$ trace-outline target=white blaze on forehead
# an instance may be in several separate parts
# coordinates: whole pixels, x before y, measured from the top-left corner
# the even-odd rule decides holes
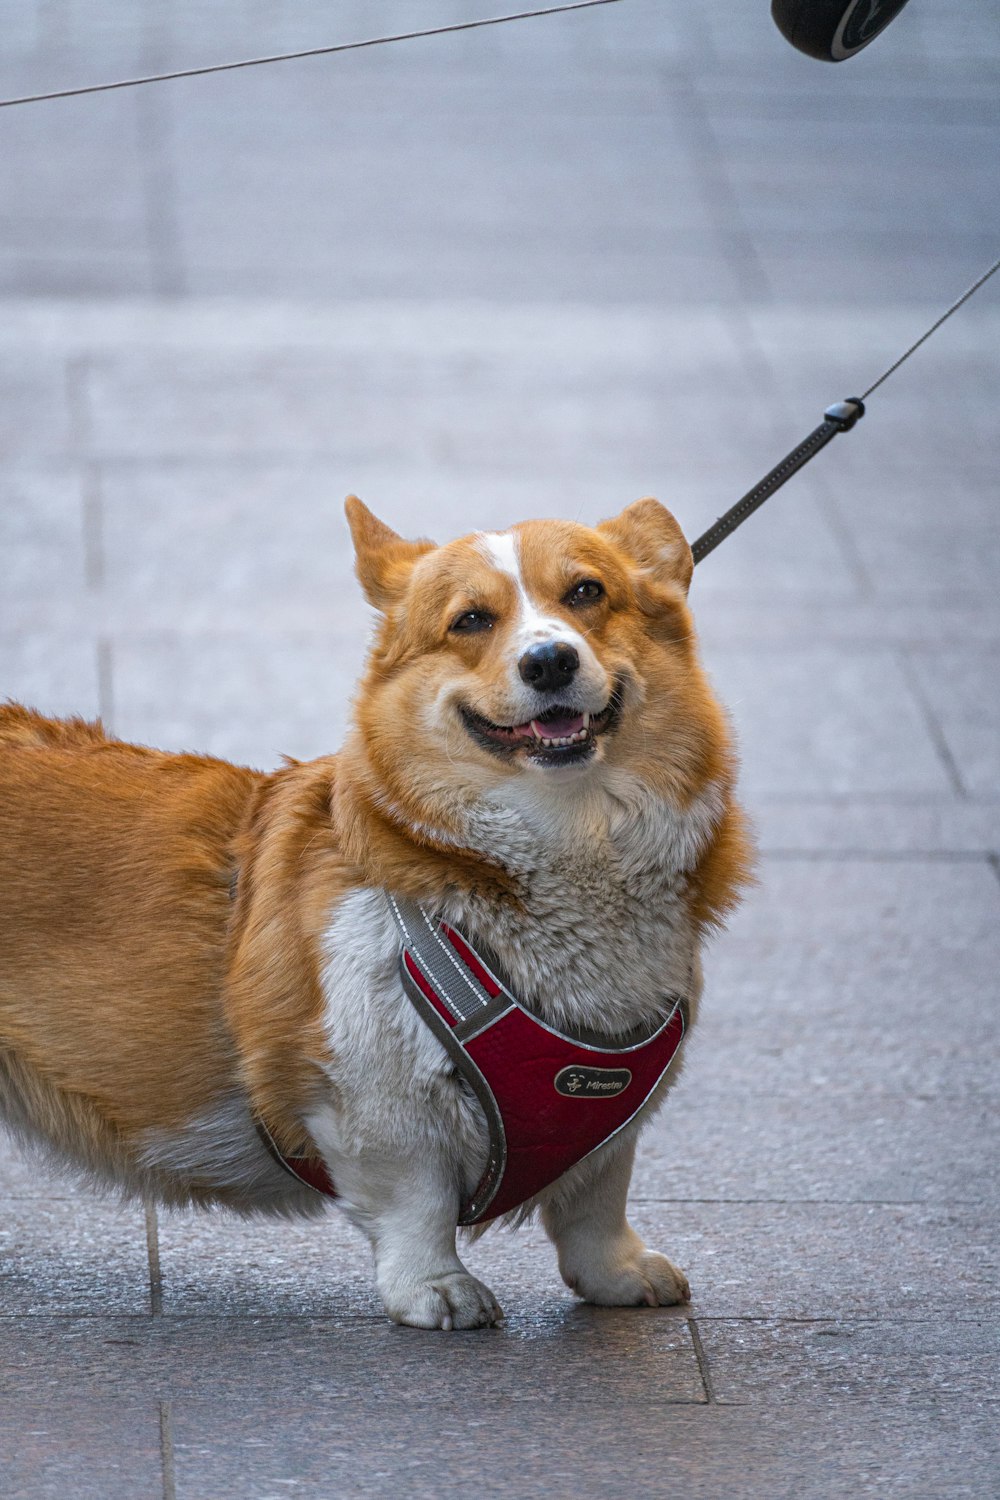
[[[491,565],[512,578],[517,590],[519,616],[517,634],[519,647],[556,639],[569,642],[577,647],[587,649],[582,636],[565,620],[546,615],[528,593],[523,577],[516,534],[511,531],[499,533],[480,533],[477,539],[481,550]]]

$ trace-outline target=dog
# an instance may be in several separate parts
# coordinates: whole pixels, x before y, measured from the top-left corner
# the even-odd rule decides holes
[[[424,1328],[475,1328],[503,1321],[495,1295],[466,1269],[456,1250],[456,1226],[490,1163],[489,1088],[472,1088],[447,1024],[419,1011],[406,989],[399,913],[407,910],[431,941],[466,954],[460,987],[564,1048],[574,1061],[561,1095],[594,1093],[590,1115],[617,1108],[622,1121],[577,1162],[558,1157],[569,1125],[554,1130],[557,1176],[503,1213],[518,1222],[539,1211],[565,1281],[583,1300],[600,1305],[671,1305],[689,1299],[684,1273],[642,1241],[625,1216],[636,1138],[677,1076],[701,992],[700,946],[737,902],[752,868],[751,840],[734,794],[735,758],[726,718],[700,667],[687,597],[693,557],[677,522],[657,500],[642,499],[599,526],[535,520],[439,545],[402,539],[353,496],[346,502],[359,582],[378,619],[343,750],[264,774],[210,758],[130,746],[81,719],[54,721],[9,702],[0,715],[0,1115],[13,1131],[120,1191],[163,1202],[288,1215],[324,1212],[331,1195],[371,1242],[379,1291],[392,1321]],[[672,1056],[634,1108],[607,1102],[670,1019]],[[556,1094],[520,1101],[529,1135]]]

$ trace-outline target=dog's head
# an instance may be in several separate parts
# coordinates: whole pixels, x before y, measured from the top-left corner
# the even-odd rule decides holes
[[[690,548],[673,516],[654,499],[642,499],[595,528],[563,521],[527,521],[500,533],[475,533],[442,546],[400,538],[352,496],[345,507],[356,547],[358,576],[367,598],[382,616],[358,705],[358,723],[378,762],[404,757],[410,769],[482,785],[512,777],[571,778],[599,775],[603,766],[629,768],[648,780],[666,782],[685,800],[720,770],[728,742],[721,714],[699,669],[686,597],[693,566]]]

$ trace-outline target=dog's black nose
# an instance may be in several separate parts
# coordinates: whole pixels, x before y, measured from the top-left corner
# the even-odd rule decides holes
[[[526,684],[540,691],[553,691],[568,685],[579,668],[579,657],[575,648],[564,642],[549,642],[531,647],[523,654],[518,663],[519,675]]]

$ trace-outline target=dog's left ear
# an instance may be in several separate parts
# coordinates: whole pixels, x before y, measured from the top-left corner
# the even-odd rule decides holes
[[[614,518],[599,524],[597,530],[628,554],[643,572],[655,582],[679,587],[686,595],[690,584],[694,565],[691,550],[678,523],[669,511],[654,498],[648,497],[635,502]]]
[[[356,552],[356,573],[368,602],[381,612],[389,610],[401,599],[407,588],[412,569],[417,560],[436,546],[427,539],[407,541],[376,517],[358,497],[351,495],[345,500],[345,511]]]

